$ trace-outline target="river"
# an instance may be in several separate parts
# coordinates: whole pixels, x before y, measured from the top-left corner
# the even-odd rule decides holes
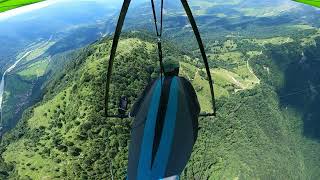
[[[10,73],[18,64],[21,60],[28,56],[32,51],[31,50],[27,52],[12,65],[4,72],[1,79],[0,88],[0,102],[1,124],[2,126],[2,109],[3,97],[5,85],[5,78],[6,74]]]

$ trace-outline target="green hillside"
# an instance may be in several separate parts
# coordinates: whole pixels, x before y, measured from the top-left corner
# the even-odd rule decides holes
[[[306,4],[312,5],[313,6],[320,7],[320,1],[318,0],[296,0],[294,1],[300,2]]]
[[[6,11],[20,7],[34,3],[39,2],[44,0],[0,0],[0,13]]]
[[[216,83],[218,114],[216,118],[200,118],[201,131],[189,164],[182,175],[182,179],[312,179],[320,177],[319,170],[320,159],[318,155],[320,144],[316,141],[305,136],[303,114],[296,110],[297,106],[286,104],[279,99],[278,93],[286,83],[286,70],[292,62],[299,62],[301,51],[308,50],[305,55],[311,58],[317,56],[320,39],[314,34],[310,36],[315,44],[305,47],[302,37],[294,37],[289,41],[283,41],[287,38],[269,39],[247,39],[217,42],[209,45],[211,54],[209,58]],[[125,178],[131,119],[109,119],[104,117],[104,86],[108,56],[111,44],[110,38],[105,38],[87,47],[72,53],[59,55],[61,60],[70,60],[62,72],[58,68],[53,79],[46,83],[45,92],[41,101],[27,110],[17,126],[3,137],[1,145],[0,176],[4,179],[109,179],[113,176],[117,179]],[[123,36],[117,56],[111,89],[112,98],[109,107],[116,113],[118,96],[127,95],[131,105],[145,85],[158,74],[156,47],[151,37],[144,33],[130,33]],[[192,82],[197,92],[203,112],[209,110],[210,105],[207,101],[209,94],[203,66],[196,57],[173,46],[170,42],[166,42],[165,54],[171,54],[180,59],[181,74]],[[38,61],[27,70],[18,72],[22,76],[33,76],[32,66],[42,66],[42,61]],[[292,51],[286,51],[293,47],[299,47]],[[316,134],[309,134],[312,138],[317,138]]]
[[[7,135],[3,143],[9,143],[2,157],[10,164],[15,164],[15,169],[12,177],[39,179],[58,179],[65,177],[72,179],[91,177],[93,179],[111,179],[111,169],[116,177],[124,176],[127,156],[127,140],[129,136],[130,120],[109,119],[103,118],[104,106],[104,83],[106,63],[105,58],[108,54],[111,42],[106,39],[73,55],[74,61],[48,86],[42,102],[27,111],[15,130]],[[121,43],[114,78],[115,82],[112,87],[118,89],[113,95],[118,96],[123,93],[129,96],[132,102],[140,90],[151,77],[152,72],[145,72],[150,68],[155,70],[156,62],[150,61],[156,57],[154,46],[147,42],[129,38]],[[117,107],[111,101],[110,107]],[[137,75],[129,72],[139,72]],[[16,148],[20,149],[17,154]],[[128,74],[127,78],[122,76]]]
[[[195,0],[190,2],[203,38],[213,79],[217,103],[217,118],[199,118],[200,131],[191,158],[181,176],[181,180],[270,180],[284,180],[291,179],[314,180],[320,179],[320,78],[320,23],[317,17],[318,10],[292,1],[274,0]],[[18,48],[13,41],[3,36],[5,46],[14,47],[9,51],[1,49],[0,58],[16,60],[28,51],[33,50],[6,77],[6,84],[2,115],[3,126],[0,132],[7,132],[1,137],[0,148],[0,179],[19,180],[101,179],[125,179],[127,163],[129,141],[132,119],[117,119],[104,117],[104,103],[106,72],[112,40],[111,35],[101,38],[107,31],[113,32],[112,26],[116,21],[116,17],[112,16],[105,25],[99,23],[105,20],[95,22],[97,26],[80,26],[68,35],[56,38],[32,40],[31,45]],[[117,112],[119,96],[128,95],[130,108],[148,82],[159,76],[158,57],[155,36],[147,32],[154,26],[150,22],[151,12],[145,12],[146,6],[134,6],[126,21],[126,33],[122,34],[112,76],[110,108],[113,113]],[[180,75],[188,79],[195,89],[203,112],[211,112],[210,91],[204,67],[197,44],[186,16],[182,13],[182,8],[171,2],[166,5],[164,46],[163,55],[176,57],[180,62]],[[6,68],[10,63],[2,60],[0,65]],[[0,1],[4,3],[14,2],[10,0]],[[34,25],[30,21],[29,28]]]

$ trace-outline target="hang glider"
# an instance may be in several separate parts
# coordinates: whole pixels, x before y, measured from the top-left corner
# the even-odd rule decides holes
[[[0,0],[0,13],[3,12],[13,9],[28,5],[39,2],[44,1],[42,0]]]
[[[320,7],[320,0],[295,0],[293,1],[299,2],[305,4],[311,5],[316,7]]]
[[[140,99],[135,104],[132,111],[128,117],[134,117],[134,121],[132,125],[128,159],[127,180],[162,180],[166,179],[171,180],[178,180],[191,155],[193,147],[196,141],[199,128],[198,121],[200,110],[199,104],[194,90],[191,84],[185,79],[175,75],[165,75],[165,71],[164,60],[162,52],[162,43],[164,0],[161,0],[161,6],[160,15],[157,16],[154,0],[151,0],[151,3],[157,39],[159,61],[160,77],[155,81],[148,85]],[[113,65],[116,55],[117,48],[122,29],[131,0],[124,0],[114,35],[111,49],[106,81],[105,106],[105,113],[106,117],[116,117],[116,115],[109,115],[108,111],[109,95]],[[190,23],[196,37],[206,70],[211,94],[211,100],[213,113],[209,113],[204,115],[213,117],[216,115],[216,111],[213,81],[210,71],[207,57],[199,30],[187,0],[181,0],[182,4]],[[118,103],[125,106],[119,105],[119,112],[124,112],[127,103]],[[120,102],[126,101],[124,97]],[[120,115],[120,118],[125,117]]]

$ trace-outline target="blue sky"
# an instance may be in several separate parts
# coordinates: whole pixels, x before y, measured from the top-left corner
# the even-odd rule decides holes
[[[11,18],[16,16],[26,14],[29,12],[36,11],[40,9],[45,9],[45,8],[53,5],[58,3],[71,2],[69,3],[86,2],[94,2],[101,3],[110,7],[120,9],[123,2],[123,0],[47,0],[42,2],[33,4],[19,8],[15,9],[2,13],[0,13],[0,22]],[[136,5],[142,2],[148,2],[151,0],[132,0],[131,3],[132,5]],[[155,0],[157,1],[159,0]]]

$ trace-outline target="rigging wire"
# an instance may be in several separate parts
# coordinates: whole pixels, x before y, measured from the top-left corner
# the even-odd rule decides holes
[[[151,3],[153,15],[154,21],[157,37],[158,54],[159,58],[160,71],[161,87],[162,87],[163,76],[164,70],[163,59],[162,42],[163,24],[163,16],[164,2],[165,1],[161,0],[160,20],[160,29],[158,26],[158,20],[157,16],[156,11],[154,0],[151,0]]]

